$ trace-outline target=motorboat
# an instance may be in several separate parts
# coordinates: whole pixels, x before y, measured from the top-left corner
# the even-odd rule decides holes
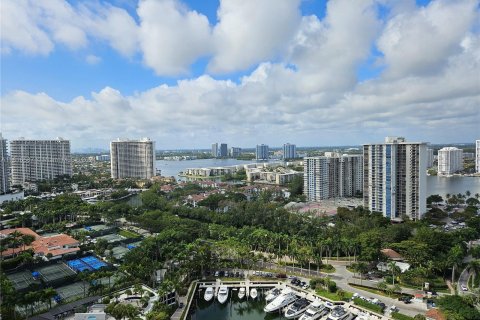
[[[222,304],[226,302],[228,297],[228,288],[225,286],[220,286],[217,297],[218,301]]]
[[[281,294],[274,299],[268,304],[264,307],[264,312],[274,312],[285,307],[286,306],[292,303],[298,299],[294,292],[290,291]]]
[[[214,291],[213,287],[207,287],[205,291],[204,296],[205,301],[211,301],[214,295]]]
[[[286,309],[285,314],[286,319],[294,319],[300,317],[301,314],[306,311],[307,308],[309,307],[310,303],[306,298],[302,298],[297,300]]]
[[[258,295],[257,289],[256,288],[252,288],[250,291],[250,296],[252,299],[256,299]]]
[[[329,312],[329,310],[320,300],[316,299],[310,305],[305,312],[300,318],[299,320],[315,320],[320,318]]]
[[[349,315],[349,312],[344,308],[340,306],[335,306],[329,315],[327,319],[328,320],[342,320],[346,319]]]
[[[282,292],[280,288],[274,288],[270,290],[267,293],[265,298],[266,302],[270,302],[271,301],[281,294],[281,292]]]
[[[238,298],[241,299],[243,299],[245,295],[246,292],[245,287],[241,287],[239,290],[238,294]]]

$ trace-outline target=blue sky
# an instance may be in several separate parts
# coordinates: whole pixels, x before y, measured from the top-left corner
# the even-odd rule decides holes
[[[354,4],[348,1],[329,2],[321,0],[266,1],[261,5],[245,2],[244,6],[232,0],[185,0],[103,1],[52,1],[45,5],[31,0],[26,4],[8,0],[2,7],[1,129],[6,136],[53,135],[63,133],[81,147],[94,143],[92,147],[103,146],[111,139],[122,134],[147,135],[164,142],[166,148],[203,147],[220,135],[231,144],[250,146],[261,136],[268,144],[279,145],[288,140],[301,145],[327,145],[350,144],[381,140],[386,134],[412,135],[414,140],[441,142],[470,141],[480,134],[468,118],[465,129],[447,135],[428,110],[450,110],[452,106],[463,105],[456,115],[445,111],[446,122],[459,121],[465,113],[478,120],[478,81],[475,77],[478,65],[471,62],[478,49],[478,1],[415,1],[365,0]],[[127,130],[112,124],[98,115],[107,111],[117,115],[129,113]],[[42,123],[22,131],[18,125],[22,115],[32,114]],[[61,110],[64,119],[71,119],[76,129],[69,133],[66,124],[59,125],[54,110]],[[154,114],[164,131],[159,133],[151,119],[138,116],[139,112]],[[473,65],[472,78],[458,79],[464,65]],[[331,124],[350,115],[348,127]],[[447,90],[432,85],[456,83]],[[410,111],[422,108],[417,117],[411,117]],[[313,138],[319,133],[328,140]],[[409,120],[403,124],[398,117]]]

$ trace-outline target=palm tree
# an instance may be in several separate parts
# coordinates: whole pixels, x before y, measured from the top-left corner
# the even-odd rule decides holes
[[[475,277],[480,271],[480,262],[477,260],[471,260],[468,265],[468,267],[472,273],[472,288],[474,288],[475,284]]]
[[[395,274],[399,274],[401,272],[400,268],[396,265],[394,261],[392,261],[388,263],[388,268],[392,273],[392,285],[395,285]]]
[[[45,300],[49,302],[49,309],[53,308],[52,307],[52,298],[56,296],[57,294],[57,292],[52,288],[48,288],[44,290],[43,291],[43,295],[45,299]]]

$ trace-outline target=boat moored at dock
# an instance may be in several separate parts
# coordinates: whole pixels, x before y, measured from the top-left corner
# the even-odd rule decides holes
[[[296,301],[292,304],[286,309],[285,314],[286,319],[294,319],[300,317],[301,314],[305,312],[308,307],[309,307],[310,303],[306,298],[301,298]]]
[[[204,300],[208,302],[209,301],[211,301],[214,295],[214,291],[213,287],[207,287],[204,294]]]
[[[222,304],[226,302],[228,297],[228,287],[226,286],[220,286],[217,297],[218,301]]]
[[[264,311],[268,313],[277,311],[283,308],[292,303],[298,299],[297,295],[292,291],[291,292],[290,290],[285,293],[283,293],[277,297],[275,299],[265,306]]]

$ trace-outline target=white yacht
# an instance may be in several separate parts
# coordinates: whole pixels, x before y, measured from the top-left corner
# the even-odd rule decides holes
[[[329,315],[327,319],[328,320],[342,320],[346,319],[349,315],[349,313],[347,310],[340,306],[335,306]]]
[[[328,309],[321,301],[317,299],[312,302],[312,303],[305,312],[300,318],[300,320],[315,320],[320,318],[324,315],[328,313]]]
[[[257,289],[256,288],[252,288],[250,291],[250,296],[252,299],[256,299],[258,295]]]
[[[264,307],[264,312],[273,312],[283,308],[288,305],[292,303],[296,300],[298,299],[294,292],[290,291],[283,293],[277,297]]]
[[[280,288],[274,288],[270,290],[267,293],[265,298],[266,302],[270,302],[271,301],[281,294],[281,292],[282,292]]]
[[[208,303],[208,301],[212,300],[212,299],[214,295],[214,291],[213,287],[207,287],[205,291],[204,296],[205,301],[207,301]]]
[[[228,297],[228,288],[225,286],[220,286],[217,297],[218,301],[222,304],[225,303]]]
[[[241,287],[239,290],[238,294],[238,298],[241,299],[243,299],[245,295],[246,292],[245,287]]]
[[[286,319],[294,319],[300,317],[301,314],[306,311],[307,308],[309,307],[310,303],[306,298],[301,298],[296,301],[292,304],[286,309],[285,314]]]

